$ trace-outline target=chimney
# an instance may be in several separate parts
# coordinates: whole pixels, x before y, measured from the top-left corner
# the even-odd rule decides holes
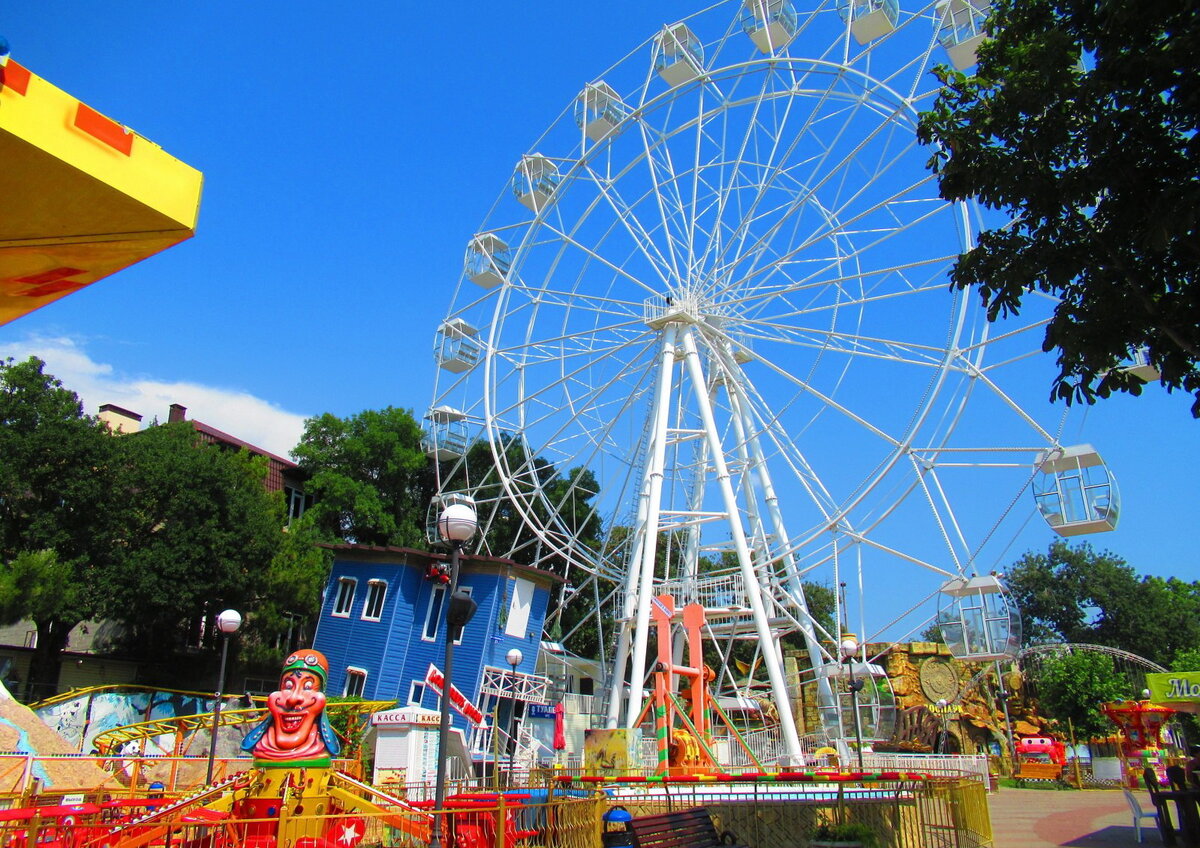
[[[168,423],[175,423],[185,421],[187,408],[177,403],[170,404]]]
[[[131,433],[140,430],[141,415],[112,404],[105,404],[99,407],[99,419],[112,431],[118,433]]]

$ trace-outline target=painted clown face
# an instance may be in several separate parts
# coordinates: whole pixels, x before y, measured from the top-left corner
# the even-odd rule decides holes
[[[285,673],[281,680],[279,689],[268,697],[268,706],[274,720],[277,742],[284,748],[300,748],[306,740],[315,735],[317,719],[325,707],[326,699],[320,678],[312,672],[298,670]]]
[[[326,696],[323,691],[325,676],[324,658],[313,651],[297,653],[289,658],[281,676],[279,688],[268,697],[267,704],[271,722],[253,746],[253,753],[257,758],[278,761],[310,760],[330,756],[330,751],[322,734],[321,722],[326,704]]]

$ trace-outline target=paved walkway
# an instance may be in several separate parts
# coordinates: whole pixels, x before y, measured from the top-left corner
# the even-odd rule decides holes
[[[1053,845],[1074,848],[1128,848],[1137,844],[1131,811],[1122,792],[1118,790],[1066,790],[1002,788],[988,796],[994,839],[994,848],[1048,848]],[[1149,848],[1163,844],[1152,818],[1142,822],[1143,844]],[[1153,808],[1145,791],[1134,791],[1144,811]]]

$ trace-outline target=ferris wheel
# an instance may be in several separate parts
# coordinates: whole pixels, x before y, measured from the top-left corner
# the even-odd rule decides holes
[[[974,296],[950,290],[947,273],[978,227],[978,209],[941,200],[914,125],[937,88],[929,68],[942,61],[971,64],[985,9],[957,0],[904,10],[881,0],[843,0],[804,11],[787,0],[729,0],[666,27],[581,89],[578,97],[515,162],[514,174],[467,248],[464,273],[434,343],[439,375],[426,424],[444,498],[465,492],[475,498],[487,551],[553,569],[571,582],[563,609],[582,606],[616,682],[607,712],[611,725],[636,723],[649,664],[650,612],[656,595],[704,606],[708,636],[722,651],[721,690],[774,699],[787,756],[801,757],[784,674],[783,639],[800,645],[818,682],[825,731],[843,722],[837,676],[847,658],[871,674],[873,657],[837,654],[847,630],[861,643],[916,634],[929,625],[942,586],[997,567],[1008,539],[1004,526],[1032,512],[1025,491],[1056,454],[1061,423],[1044,400],[1045,375],[1027,378],[1049,310],[1032,305],[1018,320],[990,328]],[[836,603],[831,616],[810,610],[812,586],[824,586]],[[754,660],[736,663],[739,644]]]

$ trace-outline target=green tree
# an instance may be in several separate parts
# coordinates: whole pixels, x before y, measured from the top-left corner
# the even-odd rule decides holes
[[[1042,344],[1046,351],[1057,350],[1059,371],[1051,397],[1091,403],[1116,391],[1140,394],[1142,381],[1117,367],[1132,349],[1144,348],[1168,390],[1181,389],[1194,394],[1193,415],[1200,416],[1200,299],[1196,292],[1200,265],[1200,92],[1195,69],[1200,33],[1200,18],[1194,3],[1125,4],[1092,0],[994,0],[988,26],[992,38],[980,47],[977,73],[970,77],[942,66],[935,71],[944,86],[931,110],[921,116],[917,137],[935,146],[930,164],[948,201],[972,197],[1012,218],[1012,223],[980,233],[977,246],[959,258],[951,277],[956,287],[976,287],[992,319],[1019,311],[1026,296],[1038,290],[1060,298]]]
[[[318,546],[321,539],[320,531],[307,514],[291,523],[281,538],[278,549],[269,566],[260,591],[253,604],[253,615],[247,622],[247,638],[242,641],[241,661],[249,666],[276,669],[291,650],[310,644],[309,622],[315,621],[319,614],[322,596],[332,561],[332,551]]]
[[[1112,655],[1093,651],[1070,651],[1044,658],[1037,682],[1037,699],[1044,713],[1058,724],[1060,732],[1065,738],[1069,719],[1079,740],[1111,735],[1115,728],[1099,709],[1100,703],[1132,698],[1140,694],[1128,691],[1128,684],[1117,672]]]
[[[261,591],[268,569],[282,539],[282,499],[264,490],[265,461],[248,453],[202,442],[190,424],[183,422],[153,427],[118,439],[122,461],[114,497],[123,504],[124,532],[116,561],[97,577],[103,596],[102,610],[107,617],[126,624],[131,641],[143,655],[162,656],[179,648],[196,622],[227,607],[248,611]]]
[[[307,420],[301,440],[291,455],[309,476],[305,491],[314,497],[314,504],[306,514],[327,541],[347,541],[363,544],[423,547],[425,543],[424,520],[432,486],[429,462],[420,446],[421,428],[409,410],[388,407],[380,411],[367,410],[343,420],[329,413]]]
[[[1061,641],[1099,644],[1121,649],[1165,665],[1181,649],[1200,644],[1200,584],[1155,577],[1139,577],[1125,561],[1108,552],[1097,553],[1086,543],[1073,547],[1062,541],[1054,541],[1045,554],[1026,553],[1009,570],[1006,583],[1022,616],[1025,645]]]
[[[3,616],[10,623],[23,618],[33,619],[39,632],[25,697],[40,697],[54,693],[59,671],[59,659],[72,627],[93,616],[99,603],[95,575],[107,569],[117,552],[114,545],[119,504],[110,497],[116,440],[97,419],[84,415],[78,397],[45,371],[43,362],[33,357],[21,362],[0,360],[0,565],[0,595],[4,595]]]

